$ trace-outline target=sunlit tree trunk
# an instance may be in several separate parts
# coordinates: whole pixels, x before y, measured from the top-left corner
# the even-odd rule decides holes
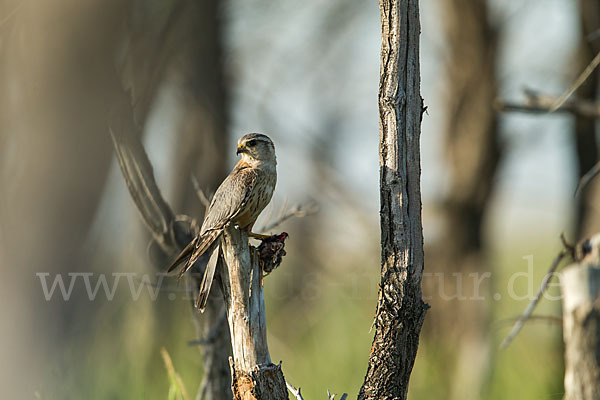
[[[379,296],[374,324],[375,333],[365,379],[359,394],[358,399],[406,399],[409,379],[415,361],[419,340],[419,336],[427,308],[421,297],[421,282],[423,271],[423,242],[421,217],[420,166],[420,129],[423,110],[423,103],[420,92],[419,39],[420,32],[419,5],[418,0],[380,0],[382,30],[381,61],[379,96],[380,140],[380,210],[382,263]]]

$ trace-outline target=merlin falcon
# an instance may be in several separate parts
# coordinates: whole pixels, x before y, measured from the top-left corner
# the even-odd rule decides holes
[[[252,228],[259,215],[271,200],[276,184],[276,159],[274,145],[271,139],[264,134],[250,133],[239,139],[236,154],[241,154],[241,158],[216,191],[207,211],[199,233],[184,249],[170,266],[168,272],[172,271],[187,258],[185,265],[178,274],[178,279],[197,262],[200,257],[211,248],[212,254],[205,270],[199,291],[197,306],[200,310],[204,311],[216,269],[218,253],[218,241],[226,226],[232,223],[251,237],[259,239],[264,239],[270,236],[253,233]]]

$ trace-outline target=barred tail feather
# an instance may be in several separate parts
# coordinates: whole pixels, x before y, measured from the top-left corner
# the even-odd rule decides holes
[[[217,244],[214,248],[211,255],[206,267],[199,289],[198,297],[196,303],[196,307],[201,311],[199,312],[204,312],[207,304],[208,298],[216,269],[218,261],[220,246]]]
[[[211,230],[202,236],[196,246],[186,264],[180,271],[178,275],[179,280],[187,270],[189,270],[202,255],[215,241],[219,237],[223,230]]]

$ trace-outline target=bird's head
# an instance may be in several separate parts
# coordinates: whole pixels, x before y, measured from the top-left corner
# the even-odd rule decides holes
[[[236,154],[241,154],[243,160],[249,164],[254,165],[258,163],[276,163],[276,159],[274,145],[271,139],[267,135],[256,133],[251,133],[245,135],[238,140],[238,144]]]

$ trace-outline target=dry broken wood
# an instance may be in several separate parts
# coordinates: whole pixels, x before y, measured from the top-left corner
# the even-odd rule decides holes
[[[256,400],[274,400],[289,399],[286,384],[280,365],[275,365],[271,361],[267,343],[266,314],[262,281],[262,272],[256,250],[248,244],[248,235],[232,226],[227,226],[221,241],[222,257],[218,268],[227,311],[231,339],[232,355],[230,362],[232,374],[232,384],[234,399]]]
[[[301,393],[301,389],[299,386],[297,389],[292,385],[288,382],[286,380],[286,384],[287,388],[290,392],[296,399],[297,400],[304,400],[304,399]]]
[[[564,379],[565,395],[564,400],[591,400],[600,398],[600,265],[596,252],[593,260],[589,258],[565,268],[560,277],[562,294],[563,314],[563,337],[565,345],[565,375]]]

